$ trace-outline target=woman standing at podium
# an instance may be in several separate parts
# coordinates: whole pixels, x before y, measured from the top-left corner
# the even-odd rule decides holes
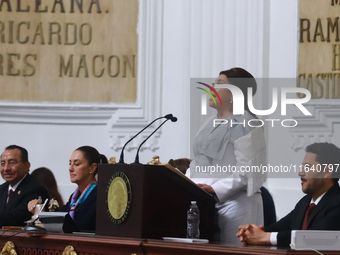
[[[256,93],[257,85],[255,79],[249,72],[241,68],[232,68],[232,69],[220,72],[215,84],[231,84],[237,87],[243,92],[244,98],[244,115],[233,115],[234,98],[230,90],[226,88],[215,88],[221,100],[221,104],[213,89],[211,92],[216,100],[216,104],[211,98],[209,101],[209,106],[217,110],[217,114],[211,118],[203,125],[194,139],[193,148],[194,158],[187,173],[193,181],[206,191],[214,195],[216,199],[216,207],[218,214],[218,225],[220,229],[219,239],[221,243],[234,244],[240,243],[236,235],[239,225],[245,222],[255,222],[261,226],[263,223],[263,207],[260,189],[266,178],[261,174],[244,173],[239,170],[243,167],[247,166],[265,164],[265,142],[262,128],[253,126],[259,126],[257,117],[250,112],[247,104],[248,96],[252,96]],[[218,173],[207,173],[206,170],[213,166],[217,169],[225,167],[229,167],[230,171]],[[226,120],[227,124],[214,125],[213,119],[219,119],[220,123]],[[253,95],[248,95],[248,88],[252,88]],[[247,122],[251,120],[251,127]]]

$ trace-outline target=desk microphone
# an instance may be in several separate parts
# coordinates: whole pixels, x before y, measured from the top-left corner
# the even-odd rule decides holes
[[[167,120],[163,121],[160,126],[155,129],[140,145],[138,148],[135,159],[135,162],[132,164],[142,164],[139,161],[139,151],[141,147],[155,132],[170,119],[173,122],[177,122],[177,118],[172,116],[171,114],[171,118],[167,118]]]
[[[120,156],[120,160],[119,160],[118,164],[125,164],[124,159],[124,154],[123,152],[127,144],[140,134],[142,132],[156,121],[160,119],[165,118],[168,120],[174,118],[172,114],[167,114],[167,115],[160,117],[157,118],[150,123],[134,136],[126,142],[122,149]],[[177,117],[176,120],[177,122]]]
[[[36,219],[26,225],[23,230],[26,232],[32,233],[33,237],[35,235],[37,236],[45,234],[47,232],[45,228],[43,227],[42,227],[35,225],[35,223],[39,218],[37,217]]]

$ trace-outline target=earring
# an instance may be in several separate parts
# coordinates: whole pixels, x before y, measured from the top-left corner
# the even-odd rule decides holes
[[[92,172],[89,172],[90,175]]]
[[[231,105],[233,102],[232,98],[230,101]]]

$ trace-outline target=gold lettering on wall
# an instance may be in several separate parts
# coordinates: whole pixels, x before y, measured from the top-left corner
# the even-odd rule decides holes
[[[12,0],[0,0],[0,76],[1,80],[0,87],[0,100],[44,102],[81,102],[122,103],[135,102],[137,93],[137,75],[138,37],[137,32],[138,0]]]

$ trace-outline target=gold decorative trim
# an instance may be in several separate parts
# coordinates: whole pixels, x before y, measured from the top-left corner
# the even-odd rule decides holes
[[[15,250],[15,246],[13,242],[12,241],[8,241],[4,246],[0,254],[1,255],[17,255],[17,252]]]
[[[66,246],[62,254],[63,255],[76,255],[78,254],[74,251],[74,247],[70,245],[69,245],[67,246]]]

